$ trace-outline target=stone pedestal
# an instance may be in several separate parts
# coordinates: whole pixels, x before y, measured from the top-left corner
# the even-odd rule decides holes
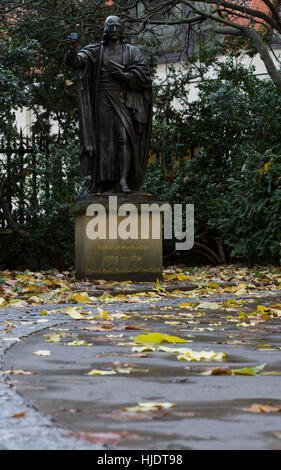
[[[75,253],[76,275],[79,280],[85,277],[89,279],[101,279],[117,281],[154,281],[162,278],[162,217],[159,213],[159,202],[154,197],[138,193],[127,194],[92,194],[79,196],[71,208],[69,213],[75,216]],[[143,211],[143,204],[150,205],[154,203],[158,204],[148,212]],[[130,204],[135,207],[134,211],[125,212],[128,208],[123,204]],[[92,204],[100,205],[101,211],[93,212]],[[158,231],[161,237],[154,238]],[[121,216],[119,210],[124,211]],[[96,237],[97,230],[100,236]],[[129,239],[125,238],[129,233]],[[112,238],[112,234],[117,237]]]

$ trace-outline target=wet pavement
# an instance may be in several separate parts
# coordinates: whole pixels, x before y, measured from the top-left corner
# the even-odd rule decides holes
[[[70,305],[50,305],[30,308],[28,314],[21,310],[22,320],[8,334],[0,336],[18,337],[10,342],[3,341],[4,349],[11,344],[2,360],[2,370],[11,371],[3,375],[3,381],[10,392],[30,404],[28,412],[12,421],[16,425],[32,427],[33,423],[28,421],[30,410],[36,410],[46,421],[40,429],[56,429],[63,441],[57,441],[56,448],[80,448],[103,448],[103,444],[115,449],[182,449],[250,449],[279,449],[281,442],[281,327],[279,314],[280,292],[249,292],[240,296],[223,293],[199,297],[186,289],[161,297],[161,290],[148,296],[130,297],[128,304],[109,296],[104,301],[72,305],[76,310],[80,305],[84,319],[75,320],[56,312],[40,315],[43,308],[48,312],[56,308],[63,311]],[[163,342],[156,344],[138,342],[137,336],[158,333],[183,339],[184,343]],[[187,358],[197,357],[193,352],[201,353],[201,361],[179,360],[179,348],[192,349]],[[0,445],[11,449],[11,439],[1,431],[1,416],[0,425]],[[154,408],[129,410],[139,404],[153,402]],[[25,442],[18,440],[17,448],[30,448],[31,438]],[[253,368],[260,365],[260,370],[243,371],[235,374],[234,370]],[[33,354],[41,350],[49,352],[47,356]],[[23,409],[19,405],[13,414],[20,414]],[[56,440],[53,436],[48,446],[52,448]]]

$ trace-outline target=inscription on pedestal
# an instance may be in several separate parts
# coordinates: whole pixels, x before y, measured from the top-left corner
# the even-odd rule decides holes
[[[121,239],[117,236],[114,240],[108,238],[108,230],[111,213],[107,207],[104,214],[105,220],[105,238],[101,239],[87,236],[87,227],[91,227],[90,223],[92,219],[86,215],[87,206],[82,207],[78,204],[75,211],[75,205],[71,212],[75,214],[75,246],[76,268],[76,276],[80,278],[113,280],[152,281],[162,278],[162,251],[161,218],[152,220],[152,214],[150,214],[148,238],[141,240],[140,202],[138,199],[136,206],[139,212],[136,216],[137,238],[131,239]],[[154,229],[154,233],[159,229],[160,239],[152,239],[152,228]],[[124,221],[125,217],[117,216],[117,229]],[[93,201],[99,204],[99,197],[94,197]],[[134,202],[130,197],[130,204]],[[122,203],[118,201],[118,206]],[[99,222],[103,223],[102,218]],[[154,224],[158,224],[157,228]]]

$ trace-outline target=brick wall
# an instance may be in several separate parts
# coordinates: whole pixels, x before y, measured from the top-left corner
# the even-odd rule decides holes
[[[268,6],[261,0],[248,0],[245,2],[242,0],[232,0],[233,3],[238,3],[236,4],[244,5],[252,9],[261,11],[270,16],[271,16],[271,12]],[[231,19],[233,21],[242,25],[247,25],[249,22],[249,20],[245,18],[237,18],[234,14]],[[279,3],[278,2],[278,0],[271,0],[273,4]],[[260,19],[261,23],[262,22],[264,20]]]

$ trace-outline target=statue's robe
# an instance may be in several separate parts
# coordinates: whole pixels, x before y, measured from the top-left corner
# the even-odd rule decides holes
[[[118,184],[120,178],[118,160],[116,147],[118,142],[113,142],[110,135],[107,141],[107,149],[104,143],[107,130],[107,122],[100,122],[101,108],[104,104],[104,91],[99,90],[100,72],[103,59],[104,46],[99,44],[90,44],[78,52],[69,52],[66,57],[66,64],[78,69],[78,101],[80,136],[81,143],[80,162],[81,174],[84,176],[93,174],[96,187],[104,181],[113,181]],[[120,121],[125,128],[131,145],[132,153],[132,159],[129,177],[129,184],[132,190],[139,190],[144,178],[147,164],[149,143],[151,134],[152,120],[152,74],[150,68],[145,63],[143,55],[137,47],[127,44],[122,44],[122,63],[127,74],[127,78],[125,83],[116,78],[124,96],[122,100],[111,90],[105,90],[107,103],[109,102]],[[110,156],[112,152],[112,146],[115,146],[115,162]]]

